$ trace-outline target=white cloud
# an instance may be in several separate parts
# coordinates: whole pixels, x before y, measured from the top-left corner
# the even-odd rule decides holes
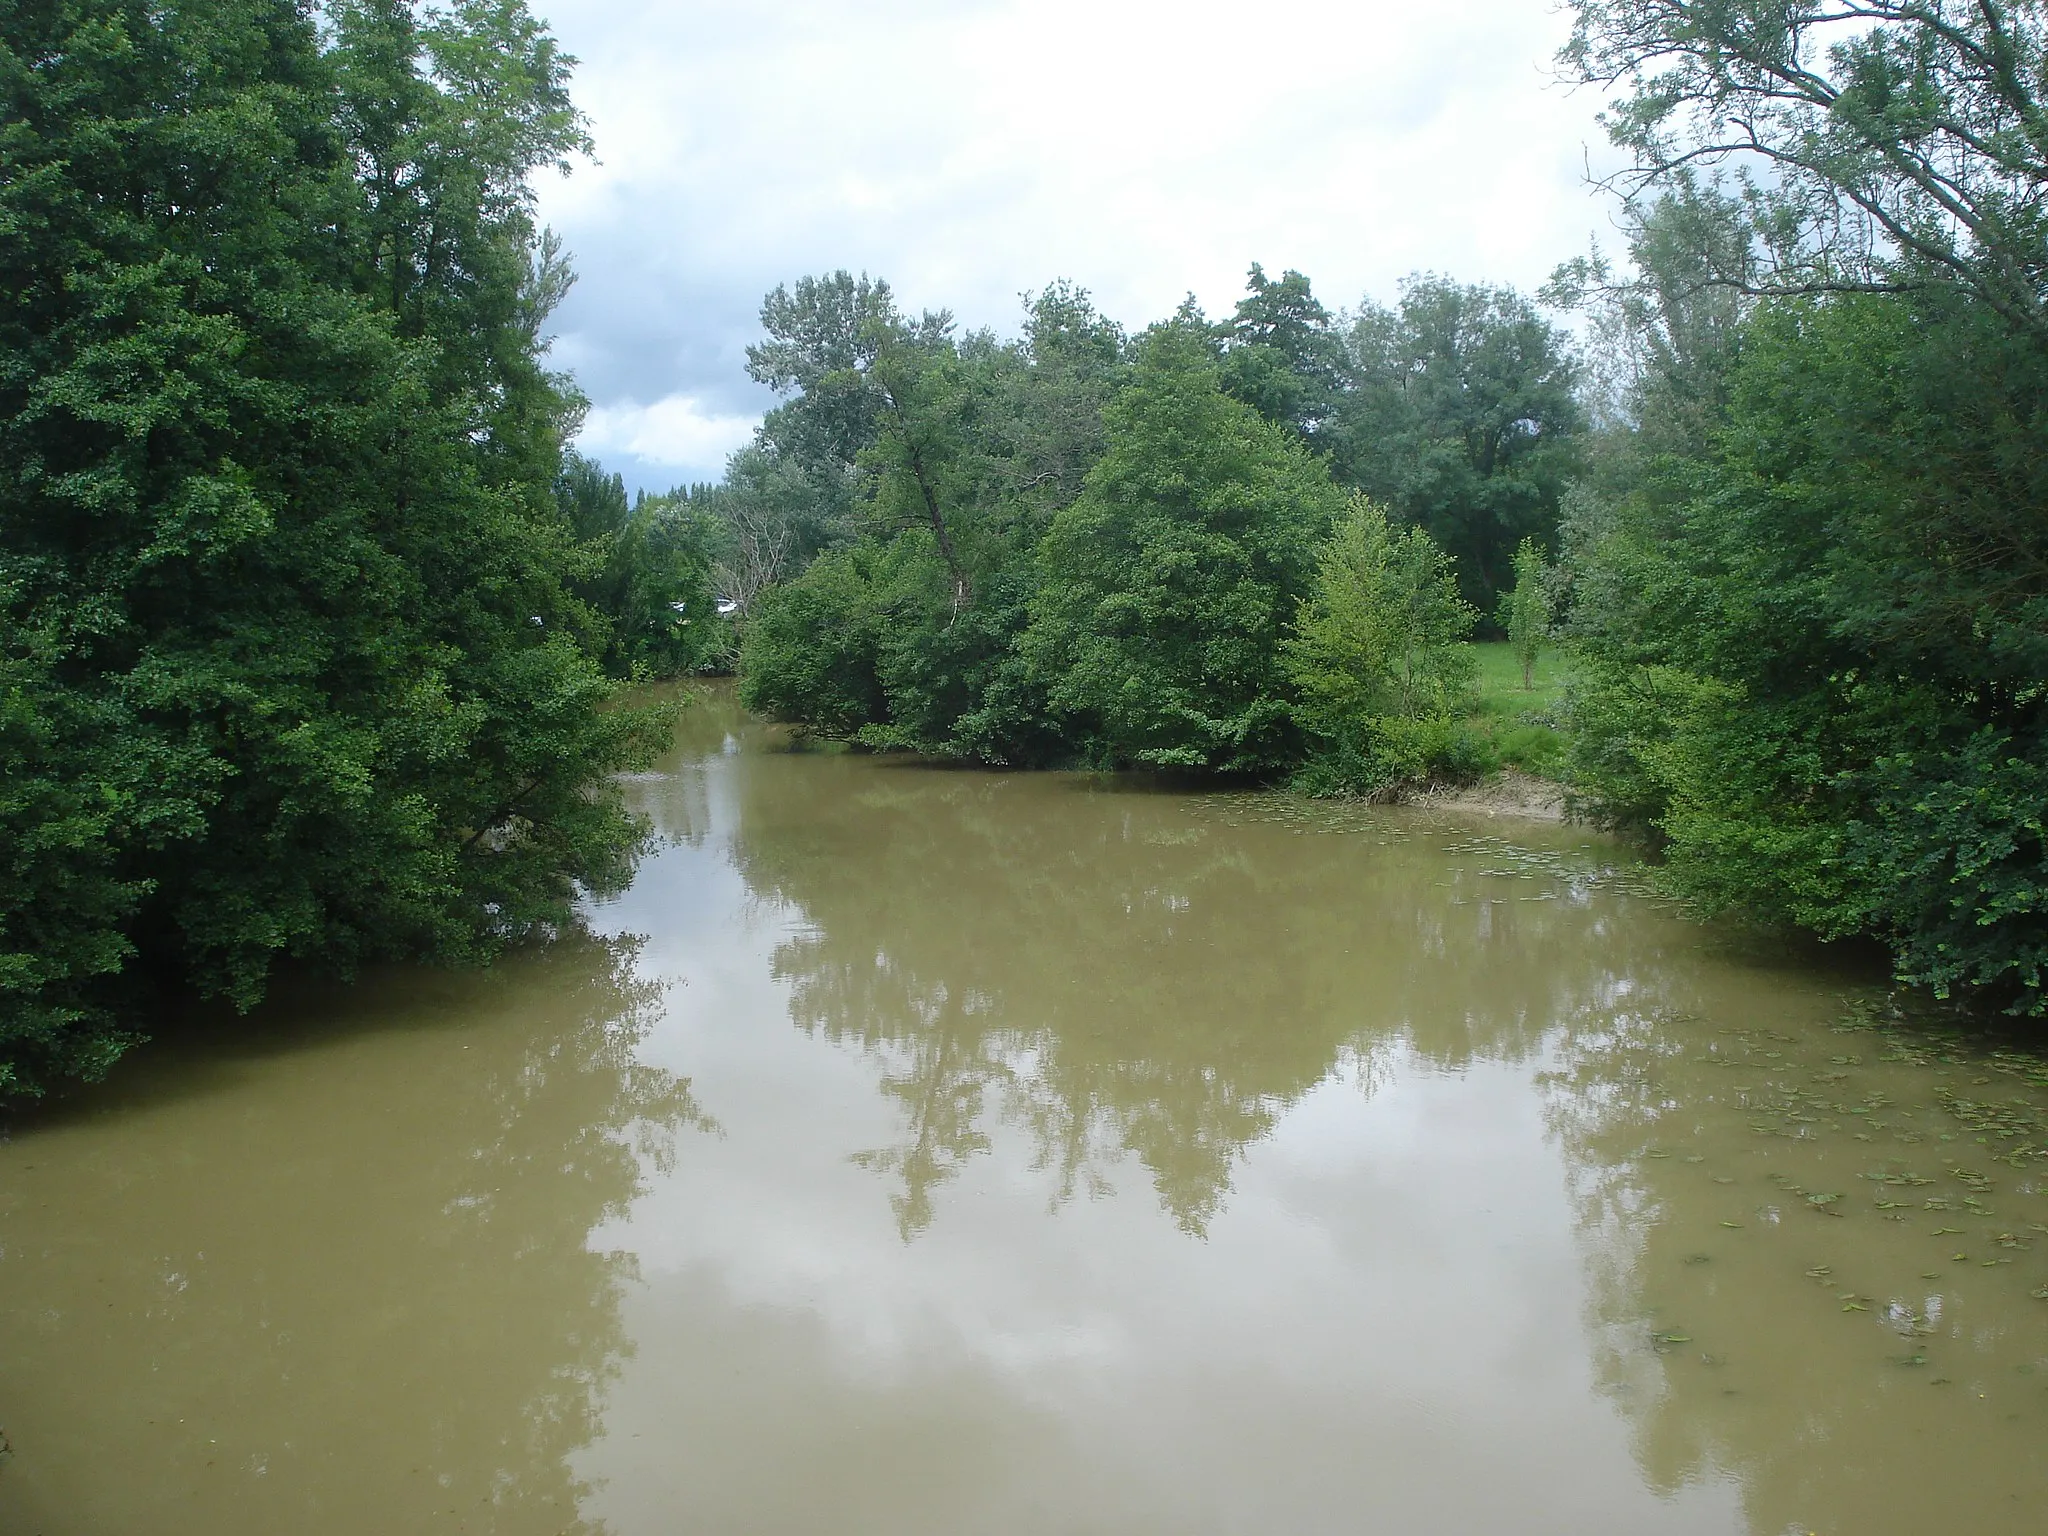
[[[1212,312],[1229,312],[1251,261],[1306,271],[1328,304],[1391,296],[1398,278],[1420,268],[1532,287],[1607,221],[1583,182],[1587,157],[1604,158],[1593,98],[1556,87],[1547,73],[1569,19],[1547,0],[1309,0],[1268,8],[1196,0],[535,0],[581,65],[575,94],[591,117],[602,163],[544,187],[544,214],[563,232],[585,278],[561,316],[563,358],[599,405],[687,392],[718,412],[759,410],[765,394],[746,380],[743,356],[761,294],[778,282],[841,266],[888,276],[908,306],[951,307],[966,324],[1013,328],[1019,292],[1065,276],[1088,286],[1110,313],[1134,326],[1162,316],[1192,289]]]
[[[687,394],[672,394],[649,405],[627,402],[591,408],[578,441],[579,449],[590,456],[629,455],[651,466],[695,468],[722,463],[726,456],[749,439],[759,417],[707,412],[698,400]]]

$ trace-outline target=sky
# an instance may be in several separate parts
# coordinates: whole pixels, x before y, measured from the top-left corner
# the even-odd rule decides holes
[[[573,93],[590,120],[597,160],[539,186],[542,217],[564,237],[581,279],[553,320],[555,365],[573,371],[592,404],[579,446],[642,490],[716,478],[774,398],[745,375],[762,296],[777,284],[839,268],[888,278],[905,309],[950,308],[962,325],[1015,333],[1023,294],[1063,277],[1089,288],[1104,311],[1134,329],[1166,315],[1191,292],[1213,316],[1230,313],[1251,263],[1305,272],[1331,308],[1395,299],[1400,278],[1420,270],[1535,289],[1555,266],[1611,232],[1609,209],[1586,176],[1610,161],[1593,96],[1553,80],[1550,62],[1570,20],[1551,0],[1310,0],[1265,7],[1198,0],[533,0],[578,65]]]

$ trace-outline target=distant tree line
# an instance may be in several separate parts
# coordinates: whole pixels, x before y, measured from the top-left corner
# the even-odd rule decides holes
[[[993,764],[1169,767],[1274,777],[1316,762],[1320,783],[1372,793],[1428,773],[1484,766],[1457,720],[1471,680],[1456,646],[1516,583],[1515,552],[1554,544],[1564,490],[1583,463],[1585,431],[1569,338],[1514,292],[1418,276],[1396,306],[1333,317],[1298,272],[1272,279],[1256,265],[1232,317],[1213,323],[1192,304],[1134,337],[1098,313],[1085,290],[1061,282],[1028,297],[1020,336],[959,332],[946,312],[902,313],[887,283],[838,271],[770,294],[750,370],[784,396],[724,485],[697,500],[762,506],[761,485],[779,484],[781,518],[806,518],[780,579],[747,593],[738,662],[751,706],[853,740]],[[1307,706],[1312,674],[1344,664],[1295,633],[1312,607],[1327,641],[1340,624],[1371,626],[1371,679],[1347,691],[1355,718]]]

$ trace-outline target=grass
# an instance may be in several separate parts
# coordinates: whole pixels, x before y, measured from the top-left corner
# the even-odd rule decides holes
[[[1562,699],[1568,675],[1562,654],[1554,647],[1544,650],[1533,669],[1533,688],[1524,689],[1522,668],[1508,642],[1473,644],[1478,659],[1477,704],[1470,721],[1501,763],[1541,777],[1555,777],[1562,767],[1566,741],[1555,725],[1555,712]]]

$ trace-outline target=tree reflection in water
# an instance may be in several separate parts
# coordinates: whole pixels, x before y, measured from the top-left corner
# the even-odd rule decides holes
[[[772,786],[746,806],[734,855],[755,892],[798,908],[807,922],[775,955],[802,1028],[874,1053],[907,1125],[903,1142],[861,1156],[898,1183],[891,1202],[906,1240],[934,1220],[936,1192],[989,1147],[992,1117],[1029,1133],[1056,1203],[1108,1187],[1117,1161],[1135,1155],[1181,1229],[1200,1236],[1228,1198],[1232,1165],[1302,1096],[1342,1067],[1369,1085],[1397,1050],[1449,1071],[1474,1058],[1521,1059],[1537,1045],[1546,1019],[1608,985],[1615,968],[1649,960],[1640,932],[1602,936],[1584,908],[1596,891],[1562,902],[1496,902],[1479,893],[1482,878],[1445,865],[1438,841],[1368,817],[1354,835],[1313,836],[1331,813],[1300,810],[1310,826],[1257,818],[1279,802],[1239,796],[1189,797],[1082,779],[991,777],[871,764],[853,793],[792,800],[772,775],[749,777],[741,791]]]
[[[1646,1484],[1665,1497],[1705,1480],[1738,1482],[1751,1529],[1934,1529],[1962,1509],[1985,1529],[2022,1529],[2048,1474],[2038,1436],[2048,1389],[2048,1306],[2028,1296],[2048,1261],[2048,1166],[1959,1168],[1986,1152],[1943,1102],[1938,1063],[1878,1060],[1885,1044],[1834,1033],[1843,1000],[1872,979],[1854,958],[1780,952],[1655,911],[1569,832],[1476,840],[1414,818],[1302,807],[1280,799],[1152,793],[1125,784],[970,775],[868,762],[798,803],[781,785],[745,807],[735,858],[758,895],[792,904],[806,921],[775,957],[803,1029],[873,1054],[905,1134],[860,1161],[889,1177],[899,1234],[907,1241],[937,1220],[943,1188],[1009,1128],[1027,1136],[1053,1205],[1107,1190],[1133,1157],[1180,1228],[1201,1237],[1229,1202],[1234,1167],[1309,1091],[1339,1072],[1370,1088],[1395,1073],[1457,1073],[1480,1061],[1526,1062],[1576,1207],[1596,1377],[1629,1422]],[[1934,1177],[1939,1187],[1912,1185],[1912,1220],[1884,1207],[1887,1173]],[[1931,1445],[1960,1475],[1922,1476]]]
[[[502,1532],[583,1531],[569,1455],[596,1435],[605,1391],[627,1349],[618,1310],[631,1258],[590,1250],[588,1235],[636,1197],[644,1168],[672,1158],[678,1132],[707,1124],[682,1081],[634,1060],[658,991],[634,978],[634,944],[574,936],[474,976],[408,972],[208,1031],[210,1038],[159,1042],[98,1093],[14,1126],[0,1206],[0,1315],[16,1461],[0,1484],[0,1525],[11,1530],[389,1532],[448,1529],[453,1514]]]

